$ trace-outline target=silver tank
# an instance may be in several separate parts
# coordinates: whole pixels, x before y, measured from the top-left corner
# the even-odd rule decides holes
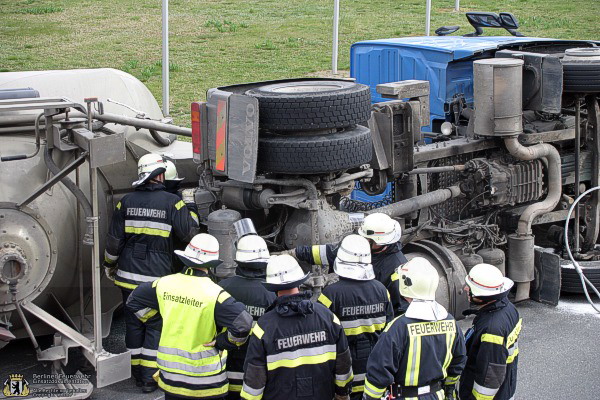
[[[79,268],[83,268],[84,298],[89,295],[91,284],[91,247],[82,245],[82,237],[85,227],[83,212],[80,217],[78,238],[77,202],[69,190],[59,182],[23,209],[17,210],[14,204],[23,200],[51,176],[44,162],[44,145],[34,158],[0,163],[0,325],[12,326],[11,332],[18,337],[26,336],[16,312],[7,280],[22,275],[17,284],[17,299],[33,302],[56,316],[61,316],[61,306],[74,320],[79,314]],[[163,118],[160,108],[153,96],[143,84],[131,75],[112,69],[47,71],[0,73],[0,89],[31,87],[39,92],[41,97],[65,97],[82,104],[84,98],[94,96],[103,101],[106,111],[134,117],[136,113],[105,100],[110,98],[143,111],[151,118]],[[112,129],[124,132],[129,144],[125,162],[101,168],[99,183],[99,236],[102,254],[107,230],[114,205],[123,194],[131,191],[131,183],[136,177],[136,159],[148,152],[162,153],[174,159],[181,175],[193,181],[196,169],[191,161],[191,143],[177,141],[168,147],[159,147],[145,130],[137,131],[131,127],[107,126]],[[31,130],[7,134],[0,132],[0,155],[31,154],[35,149],[35,140]],[[113,283],[103,278],[102,309],[108,313],[120,302],[120,295]],[[87,164],[80,166],[80,187],[89,197],[89,180]],[[73,154],[54,151],[54,159],[60,168],[73,160]],[[51,333],[52,329],[40,323],[34,323],[33,328],[35,334]],[[10,127],[6,122],[14,113],[0,113],[0,128]],[[68,176],[75,182],[76,178],[74,172]],[[91,315],[91,304],[85,313]],[[38,114],[40,109],[31,112]]]

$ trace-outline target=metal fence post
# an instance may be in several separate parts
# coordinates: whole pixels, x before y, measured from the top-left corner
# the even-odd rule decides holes
[[[163,112],[164,116],[168,116],[170,114],[169,107],[169,29],[168,25],[169,21],[168,4],[168,0],[163,0],[162,3],[162,104]]]
[[[334,0],[334,4],[333,27],[333,32],[332,55],[332,74],[338,74],[338,38],[339,16],[339,0]]]

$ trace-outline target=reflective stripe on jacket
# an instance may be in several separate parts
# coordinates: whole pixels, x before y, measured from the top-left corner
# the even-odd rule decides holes
[[[237,302],[219,286],[213,283],[207,275],[201,271],[188,268],[185,272],[164,277],[153,282],[140,285],[130,296],[127,305],[137,315],[147,315],[146,308],[158,309],[163,321],[161,335],[157,355],[157,362],[159,370],[159,386],[164,390],[174,395],[198,398],[221,396],[228,392],[228,381],[225,369],[228,350],[235,350],[245,343],[251,328],[252,320],[242,303]]]
[[[244,368],[245,373],[241,397],[250,400],[259,400],[264,397],[270,400],[323,399],[332,399],[335,394],[348,395],[353,377],[350,354],[344,332],[337,317],[322,305],[310,301],[310,292],[300,294],[279,297],[267,312],[259,319],[252,332]]]
[[[239,267],[244,263],[239,263],[236,272],[237,276],[231,277],[220,281],[219,285],[238,301],[242,302],[255,323],[261,317],[273,302],[276,297],[275,293],[266,290],[261,282],[264,281],[265,275],[264,269],[258,270]],[[227,373],[229,380],[229,388],[230,392],[239,392],[242,390],[243,378],[243,367],[248,345],[246,342],[238,351],[232,352],[228,355],[227,364]]]
[[[318,301],[330,309],[340,320],[347,338],[352,358],[352,364],[354,375],[352,393],[358,393],[364,391],[364,382],[368,358],[386,324],[393,319],[393,311],[388,292],[381,282],[376,280],[362,281],[348,279],[341,277],[339,281],[326,287],[320,296]]]
[[[173,236],[187,242],[198,232],[198,224],[194,219],[188,209],[180,198],[173,194],[166,192],[162,184],[148,184],[142,186],[132,193],[125,195],[117,205],[114,211],[106,242],[105,259],[106,264],[114,264],[118,262],[118,268],[115,279],[115,284],[123,288],[132,290],[138,285],[145,282],[151,282],[160,277],[170,274],[173,256]]]
[[[367,367],[365,386],[365,393],[368,398],[377,399],[381,398],[388,387],[394,383],[401,387],[426,387],[437,383],[444,384],[452,384],[456,382],[464,367],[466,359],[464,337],[452,316],[448,315],[446,319],[437,321],[427,321],[410,318],[403,316],[397,318],[389,324],[381,335],[371,354]],[[437,399],[441,393],[431,393],[427,398]]]
[[[390,294],[392,304],[395,316],[402,315],[408,306],[408,303],[402,297],[399,292],[399,284],[397,275],[395,272],[397,268],[408,261],[402,252],[400,243],[395,243],[385,247],[380,253],[372,253],[372,264],[376,279],[384,285]],[[330,272],[333,272],[333,264],[337,254],[338,245],[328,244],[327,245],[299,246],[295,249],[296,257],[300,260],[316,265],[331,266]]]
[[[519,350],[518,343],[518,338],[522,328],[522,321],[515,307],[506,297],[478,310],[472,326],[467,333],[466,344],[468,359],[460,384],[460,398],[467,400],[507,400],[513,398],[516,392],[518,359]]]

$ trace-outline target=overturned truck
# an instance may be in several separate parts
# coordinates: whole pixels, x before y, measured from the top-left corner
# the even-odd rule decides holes
[[[203,228],[219,239],[224,263],[216,273],[221,277],[233,274],[234,222],[248,216],[274,252],[302,245],[335,243],[358,226],[366,213],[383,212],[401,221],[406,257],[428,257],[440,274],[437,299],[458,317],[468,305],[463,289],[466,270],[482,260],[497,266],[517,282],[515,296],[556,304],[561,289],[575,292],[579,287],[569,262],[564,259],[563,223],[576,196],[599,183],[600,55],[595,43],[518,37],[491,38],[444,36],[363,42],[353,45],[351,69],[356,81],[328,79],[285,80],[227,86],[208,90],[206,101],[191,104],[192,129],[175,126],[162,115],[152,95],[137,79],[115,70],[50,71],[0,74],[0,346],[15,337],[32,339],[39,360],[49,362],[58,373],[68,360],[69,348],[79,347],[98,372],[98,387],[129,377],[129,353],[109,354],[101,347],[119,298],[113,285],[101,276],[99,265],[110,215],[119,198],[133,189],[137,158],[152,151],[174,160],[187,188],[193,188]],[[596,244],[600,228],[598,198],[592,193],[574,211],[572,248],[592,283],[599,283]],[[313,272],[309,285],[318,292],[332,277],[320,266],[304,266]],[[36,337],[56,332],[51,347],[40,349]],[[192,143],[176,140],[177,136],[191,136]]]

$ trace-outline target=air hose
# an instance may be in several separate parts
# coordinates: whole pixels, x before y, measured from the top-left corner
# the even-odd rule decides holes
[[[600,299],[600,293],[584,274],[578,262],[574,258],[570,248],[569,239],[569,223],[571,216],[581,199],[593,191],[600,190],[600,186],[596,186],[587,190],[580,195],[574,202],[569,209],[565,224],[564,239],[569,259],[572,261],[574,267],[580,278],[583,288],[587,300],[594,309],[595,310],[600,313],[600,309],[594,304],[590,297],[586,284],[590,286],[598,297]],[[574,233],[578,235],[578,232]]]

